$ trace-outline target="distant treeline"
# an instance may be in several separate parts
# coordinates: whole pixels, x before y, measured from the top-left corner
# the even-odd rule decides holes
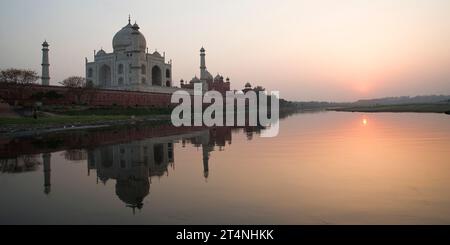
[[[355,102],[335,102],[313,101],[288,101],[280,98],[280,108],[289,108],[301,110],[312,110],[331,109],[347,107],[379,106],[386,105],[394,105],[417,104],[431,104],[450,103],[450,95],[427,95],[425,96],[418,96],[412,97],[410,96],[392,97],[379,98],[375,99],[359,100]]]
[[[280,108],[288,108],[302,110],[319,110],[333,108],[341,107],[350,105],[352,103],[345,103],[325,102],[315,101],[303,102],[287,101],[283,99],[280,99]]]
[[[412,104],[418,104],[441,103],[449,103],[450,101],[450,95],[428,95],[424,96],[420,96],[410,97],[411,96],[392,97],[380,98],[376,99],[360,100],[356,102],[353,103],[354,106],[360,106],[383,105],[389,105]]]

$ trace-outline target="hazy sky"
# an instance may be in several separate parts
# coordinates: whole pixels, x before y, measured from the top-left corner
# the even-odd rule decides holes
[[[45,38],[50,43],[51,83],[56,84],[69,75],[84,75],[84,58],[93,59],[93,50],[103,47],[108,53],[112,51],[112,36],[127,23],[128,14],[139,24],[151,50],[165,51],[168,58],[173,60],[174,83],[178,85],[181,78],[189,81],[195,74],[199,75],[199,50],[202,45],[207,51],[207,68],[214,75],[220,73],[231,78],[233,88],[240,89],[247,82],[264,86],[269,90],[279,90],[282,97],[294,100],[330,100],[345,101],[363,98],[402,95],[433,94],[450,94],[450,0],[206,0],[137,0],[133,1],[93,0],[62,1],[58,0],[22,0],[4,1],[0,1],[0,68],[16,67],[33,69],[40,72],[41,54],[41,44]]]

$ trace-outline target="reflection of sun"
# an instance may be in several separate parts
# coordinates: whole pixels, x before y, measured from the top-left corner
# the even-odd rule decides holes
[[[365,117],[362,121],[362,123],[364,126],[368,124],[368,121]]]

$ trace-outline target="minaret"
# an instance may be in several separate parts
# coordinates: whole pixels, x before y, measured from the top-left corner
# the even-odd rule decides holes
[[[140,82],[141,67],[140,62],[140,52],[141,52],[140,48],[139,37],[140,33],[139,31],[139,27],[136,22],[132,27],[133,31],[131,33],[133,37],[132,36],[131,45],[132,43],[131,52],[133,53],[131,61],[131,79],[132,83],[137,84],[141,83]],[[143,52],[144,54],[145,52],[145,48]]]
[[[206,54],[205,53],[205,49],[202,47],[200,51],[200,80],[205,80],[206,78],[206,63],[205,58]]]
[[[42,85],[50,85],[50,81],[49,68],[50,64],[49,63],[49,45],[45,40],[44,43],[42,45],[42,73],[41,75]]]

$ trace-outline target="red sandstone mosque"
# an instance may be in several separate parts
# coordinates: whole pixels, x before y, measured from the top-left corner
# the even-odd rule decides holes
[[[224,94],[228,91],[230,91],[230,79],[226,77],[226,82],[224,81],[224,77],[219,74],[214,78],[208,71],[206,67],[206,63],[205,56],[206,56],[205,49],[202,47],[200,51],[200,78],[196,77],[192,78],[190,82],[185,84],[183,80],[180,81],[181,88],[189,89],[193,89],[195,83],[202,83],[204,90],[214,90],[220,92]]]

